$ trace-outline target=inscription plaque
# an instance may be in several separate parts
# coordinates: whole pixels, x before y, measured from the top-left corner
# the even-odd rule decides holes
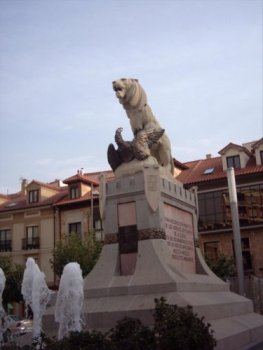
[[[181,271],[188,273],[195,273],[195,257],[194,238],[193,221],[192,214],[183,210],[177,208],[167,204],[164,205],[165,219],[165,226],[166,240],[169,247],[171,251],[172,257],[175,260],[178,267]]]

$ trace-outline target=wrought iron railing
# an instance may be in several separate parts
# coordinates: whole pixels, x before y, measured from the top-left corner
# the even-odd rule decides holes
[[[39,237],[32,237],[30,238],[23,238],[22,241],[22,250],[24,250],[39,249],[40,247],[40,241]]]
[[[12,251],[12,241],[10,240],[3,240],[5,241],[0,241],[0,252]]]

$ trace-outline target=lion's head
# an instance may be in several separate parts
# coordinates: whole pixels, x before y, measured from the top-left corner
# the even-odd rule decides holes
[[[114,83],[113,84],[113,88],[116,93],[116,96],[121,104],[123,105],[125,109],[136,108],[140,109],[141,108],[145,105],[146,105],[147,101],[146,95],[143,89],[139,83],[137,79],[131,79],[133,78],[127,79],[123,78],[112,82]]]

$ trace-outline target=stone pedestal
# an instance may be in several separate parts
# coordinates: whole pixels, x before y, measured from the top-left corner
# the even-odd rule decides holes
[[[196,312],[212,325],[218,342],[217,349],[239,349],[260,340],[263,335],[263,317],[253,312],[252,301],[229,291],[229,286],[213,274],[206,264],[198,246],[196,204],[196,198],[195,193],[184,189],[182,184],[160,176],[158,167],[149,167],[140,173],[115,180],[106,184],[106,195],[104,210],[105,244],[98,262],[84,282],[85,299],[83,312],[89,328],[94,329],[108,329],[125,316],[140,318],[144,323],[149,325],[153,323],[152,313],[155,298],[165,297],[169,303],[181,306],[191,305]]]
[[[253,312],[252,301],[229,291],[229,286],[213,274],[204,261],[198,246],[196,206],[196,197],[194,192],[185,190],[180,183],[164,178],[160,176],[158,167],[148,167],[141,173],[115,180],[107,184],[106,189],[105,215],[104,224],[106,242],[99,260],[95,267],[85,280],[85,303],[84,310],[90,328],[105,329],[114,326],[115,322],[125,316],[140,318],[146,324],[153,324],[152,311],[154,307],[154,299],[162,296],[166,298],[169,303],[181,306],[191,305],[196,313],[203,317],[211,324],[218,342],[217,349],[238,349],[259,340],[263,333],[263,317]]]

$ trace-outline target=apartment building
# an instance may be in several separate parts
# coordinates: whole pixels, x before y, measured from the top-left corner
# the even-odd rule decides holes
[[[263,276],[263,166],[263,138],[260,140],[241,145],[230,143],[218,152],[220,156],[215,158],[208,154],[206,159],[192,161],[184,163],[187,169],[182,169],[177,178],[188,189],[197,185],[198,193],[198,205],[199,217],[198,226],[200,245],[203,254],[215,258],[222,253],[228,256],[234,256],[233,233],[226,170],[230,167],[234,167],[235,173],[238,202],[243,260],[245,273],[252,273],[258,276]]]
[[[59,201],[67,195],[67,189],[61,186],[60,180],[48,184],[33,180],[29,184],[26,180],[22,180],[21,189],[18,193],[9,195],[0,195],[0,254],[11,256],[13,262],[24,265],[28,257],[33,257],[39,265],[41,269],[46,275],[46,279],[49,285],[52,285],[54,277],[49,261],[55,241],[54,226],[54,204]]]
[[[79,171],[77,174],[70,177],[63,181],[68,187],[68,191],[67,196],[62,199],[54,205],[56,221],[56,241],[63,239],[69,235],[75,233],[79,234],[82,238],[87,237],[88,233],[95,232],[98,240],[102,240],[102,224],[99,211],[99,196],[98,189],[99,183],[95,176],[90,176]]]
[[[13,262],[24,265],[28,257],[33,257],[38,264],[41,270],[45,273],[48,286],[53,286],[56,280],[50,264],[53,250],[57,241],[65,238],[72,233],[78,233],[84,238],[94,229],[98,239],[103,239],[101,222],[99,214],[98,195],[98,181],[99,173],[83,174],[79,170],[76,175],[66,179],[63,183],[57,180],[51,183],[44,183],[33,180],[29,184],[27,180],[23,180],[21,184],[21,191],[15,194],[5,195],[0,194],[0,254],[4,256],[11,256]],[[113,176],[111,172],[105,172],[107,177]]]

